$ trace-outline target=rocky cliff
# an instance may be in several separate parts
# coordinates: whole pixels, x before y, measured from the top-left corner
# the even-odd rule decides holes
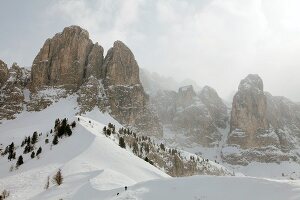
[[[9,72],[7,66],[6,62],[5,64],[1,59],[0,61],[0,88],[2,87],[7,80],[9,76]]]
[[[267,120],[267,100],[263,90],[263,83],[261,78],[257,75],[253,75],[251,74],[241,81],[240,83],[238,92],[234,95],[232,106],[230,128],[230,133],[228,139],[228,144],[239,144],[241,147],[246,148],[265,146],[267,144],[261,144],[261,138],[257,137],[259,133],[265,133],[269,128],[269,124]]]
[[[103,48],[99,45],[94,43],[89,39],[89,35],[87,31],[77,26],[71,26],[65,28],[62,33],[57,33],[52,39],[47,39],[40,51],[33,62],[31,73],[33,87],[38,88],[44,86],[56,86],[61,85],[67,88],[76,89],[81,85],[88,76],[93,75],[96,77],[100,77],[100,70],[103,60]]]
[[[156,113],[151,110],[148,97],[144,91],[139,79],[139,67],[135,59],[133,54],[127,46],[120,41],[116,41],[113,46],[108,52],[104,59],[103,52],[103,48],[97,43],[92,42],[87,31],[78,26],[65,27],[61,33],[57,33],[53,38],[48,38],[34,60],[31,69],[31,81],[22,79],[21,77],[29,77],[29,71],[23,71],[14,65],[8,73],[6,63],[0,62],[1,90],[1,108],[0,119],[6,118],[10,119],[14,118],[16,113],[22,112],[24,108],[28,111],[39,111],[44,109],[60,98],[64,98],[70,95],[77,95],[78,104],[80,109],[80,113],[88,112],[97,107],[104,112],[108,112],[124,126],[129,126],[145,134],[151,134],[159,136],[163,132]],[[25,100],[23,92],[28,89],[26,93],[27,99]]]
[[[299,140],[299,106],[285,98],[278,97],[274,97],[268,93],[264,93],[262,79],[257,75],[250,74],[244,79],[240,83],[238,92],[235,94],[232,105],[230,128],[230,132],[228,135],[227,144],[228,146],[223,149],[223,157],[225,161],[234,164],[240,164],[245,165],[253,161],[264,162],[278,162],[286,160],[297,160],[297,154],[292,151],[295,147]]]
[[[113,116],[122,123],[131,125],[137,128],[148,132],[152,134],[159,135],[162,133],[162,129],[156,116],[150,108],[148,95],[145,93],[139,78],[139,67],[132,52],[125,44],[120,41],[116,41],[111,49],[107,52],[102,69],[104,78],[104,85],[109,103],[109,108]]]
[[[2,76],[3,78],[5,78],[0,80],[5,80],[7,81],[3,81],[2,86],[0,89],[0,119],[14,119],[16,114],[20,113],[23,109],[25,97],[24,93],[26,93],[26,91],[24,91],[28,84],[30,80],[30,73],[27,69],[19,67],[15,62],[10,69],[7,69],[5,64],[2,61],[2,64],[0,64],[1,68],[2,68],[0,72]]]
[[[169,129],[175,136],[175,140],[184,137],[186,141],[174,141],[177,142],[182,142],[189,145],[194,144],[200,145],[204,147],[213,147],[218,146],[222,136],[220,129],[225,129],[227,125],[228,119],[227,108],[218,95],[215,90],[207,86],[205,86],[198,95],[192,86],[190,85],[179,88],[178,92],[168,91],[161,91],[151,98],[153,103],[158,111],[160,119],[165,127],[166,131]]]

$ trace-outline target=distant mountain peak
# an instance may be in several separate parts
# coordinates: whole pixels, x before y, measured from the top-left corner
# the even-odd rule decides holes
[[[239,85],[239,90],[243,90],[254,89],[254,88],[259,90],[262,91],[263,91],[263,81],[260,77],[259,75],[255,74],[249,74],[246,78],[241,81]]]

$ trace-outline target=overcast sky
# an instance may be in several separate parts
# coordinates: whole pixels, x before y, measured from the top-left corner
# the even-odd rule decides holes
[[[250,73],[257,73],[264,79],[265,90],[275,95],[285,96],[295,101],[300,101],[300,0],[151,0],[77,0],[71,1],[37,0],[30,0],[22,1],[10,0],[0,2],[0,58],[10,65],[14,61],[23,66],[31,66],[33,60],[46,39],[61,31],[66,26],[74,24],[79,25],[88,30],[93,41],[98,42],[104,47],[105,51],[110,48],[115,40],[121,40],[127,44],[135,55],[140,67],[156,72],[165,76],[171,76],[179,80],[187,78],[195,80],[200,86],[209,85],[215,88],[221,96],[226,99],[237,89],[240,80]]]

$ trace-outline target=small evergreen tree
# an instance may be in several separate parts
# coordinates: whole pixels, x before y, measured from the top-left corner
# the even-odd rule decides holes
[[[49,143],[49,139],[47,139],[49,138],[45,139],[45,144],[48,144]]]
[[[24,163],[23,160],[23,158],[21,154],[18,158],[16,165],[18,167]]]
[[[74,128],[76,127],[76,122],[74,120],[71,124],[71,127]]]
[[[126,148],[126,145],[123,137],[120,137],[119,140],[119,146],[122,148]]]
[[[105,125],[103,128],[103,134],[106,135],[106,130],[107,130]]]
[[[38,140],[38,136],[37,132],[34,132],[32,136],[31,143],[32,144],[34,145]]]
[[[61,171],[61,169],[59,169],[55,175],[54,175],[52,179],[53,183],[59,186],[60,185],[63,183],[63,177]]]
[[[65,129],[65,133],[69,136],[71,136],[72,135],[72,131],[68,123]]]
[[[35,153],[36,152],[32,151],[31,156],[32,159],[35,158]]]
[[[26,143],[27,138],[26,136],[25,139],[22,141],[21,146],[22,148],[27,142]]]
[[[133,144],[133,152],[136,156],[138,153],[138,145],[136,141],[134,141]]]
[[[53,145],[57,145],[59,141],[58,142],[58,137],[59,136],[55,135],[53,140],[52,143]]]
[[[162,142],[160,145],[160,147],[164,152],[165,150],[165,146]]]
[[[40,147],[39,147],[36,154],[37,156],[42,152],[42,148]]]
[[[109,129],[106,130],[106,135],[110,136],[111,134],[111,130]]]
[[[14,148],[14,143],[13,142],[9,145],[8,150],[8,158],[10,161],[15,158],[15,153],[14,152],[15,146]]]

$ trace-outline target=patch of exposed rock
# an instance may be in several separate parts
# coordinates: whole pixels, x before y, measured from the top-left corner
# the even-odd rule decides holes
[[[77,93],[78,94],[78,98],[77,100],[80,108],[80,112],[83,113],[88,112],[97,107],[103,112],[107,112],[108,101],[106,95],[104,88],[102,84],[101,80],[100,80],[93,76],[90,76],[86,82],[81,86]]]
[[[24,76],[20,70],[13,66],[11,72],[7,75],[6,65],[1,62],[0,65],[1,86],[4,85],[2,89],[1,107],[0,119],[8,118],[12,119],[15,113],[19,113],[25,108],[29,111],[40,111],[46,108],[54,102],[69,95],[78,95],[77,101],[80,109],[80,113],[88,112],[97,107],[104,112],[108,112],[117,120],[125,126],[130,126],[143,133],[160,136],[162,133],[162,128],[158,120],[157,114],[152,110],[149,104],[149,98],[144,91],[139,78],[139,67],[135,59],[133,54],[127,46],[120,41],[116,41],[113,46],[108,52],[104,60],[103,53],[103,49],[98,43],[94,43],[89,39],[89,35],[87,31],[78,26],[65,27],[61,33],[57,33],[53,38],[47,39],[34,60],[31,71],[31,81],[28,85],[29,80],[22,82],[19,76]],[[23,93],[26,89],[26,101]]]
[[[141,131],[150,133],[156,135],[162,135],[162,130],[157,117],[151,110],[149,104],[149,96],[145,93],[139,78],[139,67],[132,52],[130,50],[125,44],[120,41],[116,41],[111,49],[107,52],[103,66],[104,80],[104,84],[109,103],[109,108],[112,114],[117,120],[123,124],[128,124],[136,128]]]
[[[88,76],[93,75],[96,77],[100,77],[101,66],[103,61],[103,49],[99,44],[94,44],[89,38],[88,32],[78,26],[71,26],[65,28],[62,33],[57,33],[52,39],[47,39],[43,46],[36,57],[33,62],[31,73],[32,79],[32,84],[34,88],[39,88],[43,86],[64,86],[65,88],[76,89],[81,85]]]
[[[263,134],[270,128],[267,118],[267,100],[263,90],[263,83],[261,78],[257,75],[249,75],[241,81],[238,92],[234,95],[232,106],[230,128],[230,133],[228,139],[228,144],[237,144],[244,148],[262,147],[268,145],[265,143],[262,143],[261,138],[257,137],[259,134]],[[266,142],[271,141],[266,139]]]
[[[151,100],[156,109],[163,124],[168,128],[176,135],[182,135],[178,137],[184,136],[189,144],[195,143],[205,147],[213,147],[218,145],[222,137],[220,130],[226,128],[228,120],[227,108],[215,91],[211,88],[207,86],[203,88],[201,92],[197,95],[192,86],[190,85],[179,88],[178,92],[168,91],[159,91]]]
[[[0,61],[0,88],[2,87],[7,80],[9,76],[9,72],[7,66],[6,62],[5,64],[1,59]]]
[[[0,90],[0,119],[14,119],[16,115],[17,114],[21,112],[22,112],[24,104],[24,90],[28,84],[30,80],[30,75],[29,71],[24,68],[20,68],[15,62],[9,70],[8,69],[7,81],[3,83],[3,85],[1,89]]]
[[[230,129],[230,133],[228,135],[227,144],[222,151],[222,156],[225,161],[232,164],[239,164],[246,165],[253,161],[262,162],[276,162],[292,160],[296,162],[299,158],[299,155],[294,151],[299,144],[300,135],[299,106],[287,99],[282,97],[274,97],[270,94],[263,91],[263,83],[261,78],[257,75],[251,75],[251,74],[241,81],[238,91],[234,97],[232,105]]]

